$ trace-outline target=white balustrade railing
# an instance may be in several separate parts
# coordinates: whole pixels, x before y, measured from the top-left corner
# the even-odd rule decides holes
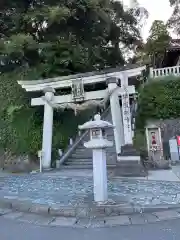
[[[150,71],[150,77],[153,78],[159,77],[170,76],[170,75],[175,76],[180,76],[180,66],[172,66],[174,67],[159,68],[155,69],[151,68]]]

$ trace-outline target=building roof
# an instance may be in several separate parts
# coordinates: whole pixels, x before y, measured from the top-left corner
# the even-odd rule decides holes
[[[180,39],[172,39],[170,42],[169,46],[167,50],[168,51],[175,51],[180,50]]]

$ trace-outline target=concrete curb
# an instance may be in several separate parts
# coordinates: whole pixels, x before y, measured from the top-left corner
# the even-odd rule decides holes
[[[21,223],[28,223],[40,226],[53,227],[60,227],[83,228],[100,228],[115,227],[119,226],[120,227],[125,226],[140,225],[154,223],[163,222],[161,221],[180,219],[180,209],[175,211],[171,210],[149,213],[144,214],[124,215],[111,217],[97,218],[80,218],[80,219],[72,217],[58,217],[46,216],[29,213],[24,213],[16,211],[13,211],[9,209],[0,209],[0,216],[5,219],[11,220],[15,220]]]
[[[19,211],[25,213],[31,213],[40,215],[44,215],[54,217],[61,217],[78,218],[76,219],[85,218],[92,218],[96,217],[96,218],[120,216],[129,215],[134,215],[139,213],[141,214],[157,212],[180,209],[180,204],[164,204],[143,206],[139,205],[132,205],[124,203],[125,204],[114,204],[106,203],[108,204],[97,205],[92,203],[91,205],[87,204],[82,205],[78,206],[65,206],[58,204],[51,205],[45,204],[33,203],[30,201],[24,199],[10,198],[0,198],[0,208],[4,209],[10,209],[13,211]]]

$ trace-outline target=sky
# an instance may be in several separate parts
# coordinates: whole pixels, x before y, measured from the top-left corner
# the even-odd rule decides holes
[[[166,22],[169,18],[171,16],[172,10],[169,4],[169,0],[138,0],[139,4],[147,9],[149,13],[149,17],[145,26],[144,25],[144,29],[142,31],[143,38],[145,39],[147,38],[149,34],[149,30],[151,26],[153,21],[156,20],[162,20]],[[130,0],[123,0],[124,4],[129,5],[129,3],[132,1]]]

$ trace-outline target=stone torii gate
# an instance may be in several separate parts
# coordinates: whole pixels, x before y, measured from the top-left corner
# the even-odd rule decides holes
[[[131,117],[129,101],[129,95],[136,93],[134,86],[128,86],[128,77],[140,75],[142,71],[146,67],[141,67],[133,69],[125,69],[124,71],[115,69],[107,73],[97,74],[88,73],[83,75],[84,74],[73,75],[66,77],[60,77],[51,79],[47,79],[34,81],[18,81],[19,84],[28,91],[44,91],[44,96],[38,98],[34,98],[30,101],[32,106],[44,106],[43,136],[42,139],[42,168],[50,168],[51,162],[52,143],[53,121],[53,109],[58,107],[62,108],[71,107],[77,102],[88,102],[93,105],[97,104],[102,102],[102,99],[110,98],[111,111],[113,124],[115,127],[114,132],[116,151],[117,154],[121,153],[121,146],[128,144],[132,144],[132,132],[131,125],[130,121]],[[107,82],[108,88],[104,90],[102,90],[87,92],[84,91],[84,84],[98,83],[96,82]],[[55,96],[55,89],[61,89],[65,87],[71,87],[72,91],[72,94],[61,95],[59,96]],[[117,87],[117,79],[121,80],[121,87]],[[119,96],[121,96],[122,104],[122,111],[119,102]]]

